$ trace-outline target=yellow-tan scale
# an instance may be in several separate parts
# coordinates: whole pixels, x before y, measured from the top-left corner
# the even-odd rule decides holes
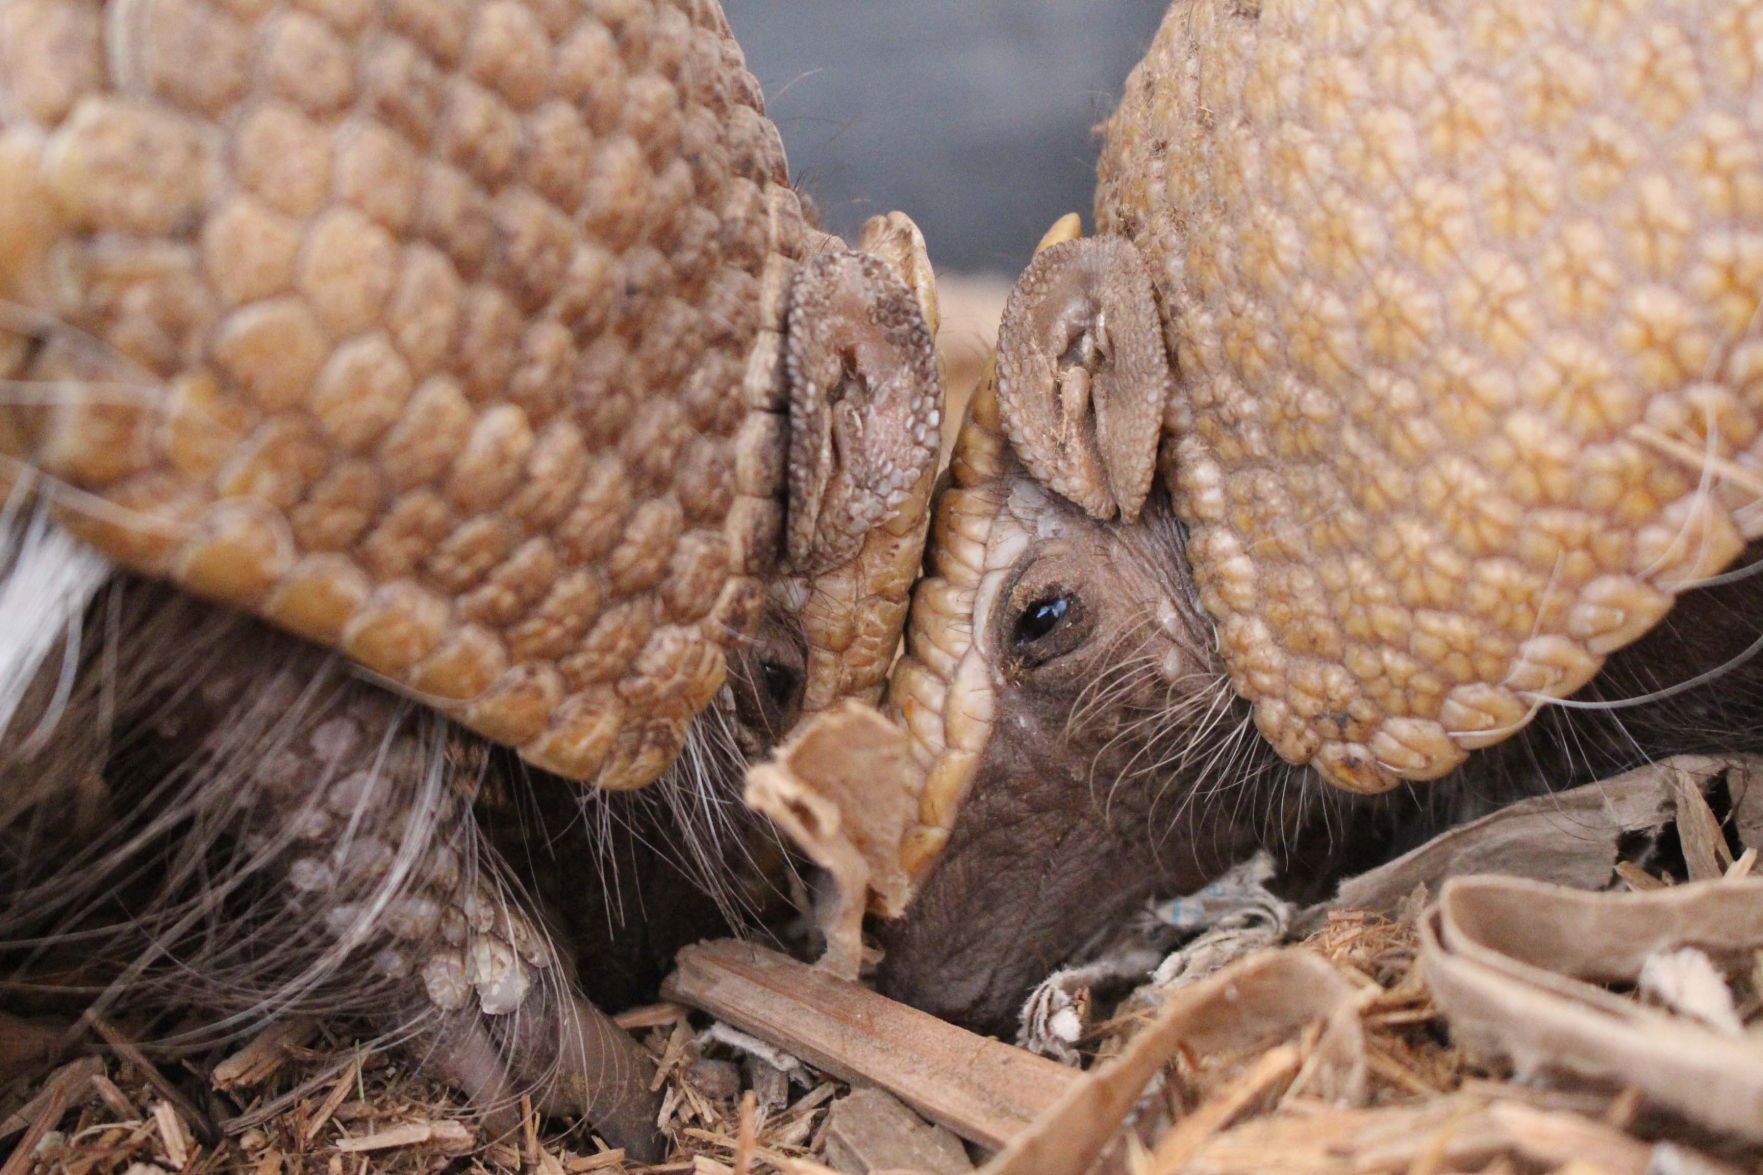
[[[947,483],[935,499],[925,571],[913,587],[903,652],[887,680],[886,710],[906,734],[912,759],[920,771],[915,819],[900,838],[899,863],[909,885],[904,903],[944,849],[994,726],[996,697],[984,634],[991,603],[1021,552],[1022,540],[1008,541],[998,523],[1012,483],[1005,476],[1015,466],[999,420],[994,363],[989,362],[970,400],[952,452]],[[899,908],[878,911],[896,917]]]
[[[1726,566],[1763,527],[1763,341],[1756,330],[1763,278],[1763,4],[1745,0],[1494,0],[1472,4],[1393,0],[1198,0],[1175,4],[1108,126],[1097,203],[1098,229],[1133,238],[1151,266],[1177,371],[1163,466],[1192,530],[1194,567],[1237,689],[1254,702],[1257,726],[1288,760],[1313,763],[1336,783],[1366,791],[1439,775],[1590,680],[1606,655],[1648,630],[1684,588]]]
[[[781,545],[784,424],[779,355],[788,281],[808,230],[787,180],[782,146],[715,0],[0,0],[0,373],[42,393],[9,397],[0,425],[10,476],[39,467],[67,524],[116,559],[329,645],[538,765],[613,787],[641,785],[671,764],[688,723],[724,681],[724,646],[751,623]]]

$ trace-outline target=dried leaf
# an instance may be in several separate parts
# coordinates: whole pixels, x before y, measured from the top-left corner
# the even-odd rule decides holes
[[[774,821],[817,865],[826,870],[838,890],[831,909],[821,914],[827,949],[819,965],[842,978],[856,979],[862,960],[861,922],[866,908],[891,917],[901,913],[910,883],[900,864],[900,842],[916,821],[920,771],[912,759],[907,733],[871,708],[850,700],[811,719],[777,749],[772,760],[754,766],[748,771],[745,803]]]
[[[1081,1175],[1100,1156],[1154,1076],[1183,1046],[1200,1053],[1245,1052],[1282,1041],[1318,1020],[1326,1026],[1311,1055],[1313,1090],[1322,1097],[1349,1105],[1362,1099],[1365,1087],[1364,1041],[1357,1011],[1358,991],[1333,967],[1313,952],[1295,948],[1259,954],[1233,965],[1206,980],[1173,992],[1153,1019],[1119,1055],[1089,1073],[982,1170],[980,1175]]]
[[[1676,825],[1690,880],[1710,880],[1719,878],[1733,861],[1718,820],[1693,777],[1682,771],[1672,771],[1672,790],[1676,808]]]
[[[1158,1141],[1148,1168],[1152,1175],[1176,1175],[1210,1138],[1229,1124],[1276,1086],[1285,1086],[1298,1072],[1303,1060],[1300,1050],[1293,1044],[1278,1045],[1264,1053],[1226,1089],[1177,1123]]]
[[[1324,1175],[1411,1171],[1430,1158],[1447,1171],[1478,1170],[1509,1155],[1525,1161],[1525,1170],[1552,1170],[1576,1160],[1606,1175],[1649,1175],[1654,1149],[1611,1128],[1573,1114],[1541,1110],[1514,1102],[1489,1102],[1465,1093],[1409,1105],[1349,1110],[1300,1117],[1282,1116],[1253,1120],[1213,1139],[1184,1169],[1184,1175],[1264,1175],[1269,1171],[1300,1171]]]
[[[1594,983],[1636,982],[1650,957],[1691,945],[1719,962],[1737,964],[1763,945],[1763,879],[1697,882],[1646,893],[1588,893],[1515,878],[1477,877],[1447,881],[1436,908],[1422,924],[1421,968],[1458,1041],[1474,1050],[1507,1056],[1522,1074],[1547,1071],[1640,1088],[1654,1101],[1706,1127],[1763,1142],[1763,1042],[1725,1036],[1696,1021],[1607,992]]]
[[[1342,883],[1335,900],[1307,912],[1304,925],[1315,926],[1334,908],[1393,913],[1418,884],[1434,891],[1448,877],[1476,874],[1498,874],[1532,879],[1580,889],[1601,889],[1609,883],[1619,858],[1619,845],[1627,834],[1664,828],[1677,817],[1684,788],[1701,795],[1724,779],[1733,800],[1732,820],[1744,845],[1763,846],[1763,779],[1756,757],[1679,756],[1579,788],[1518,803],[1446,832],[1389,864]]]

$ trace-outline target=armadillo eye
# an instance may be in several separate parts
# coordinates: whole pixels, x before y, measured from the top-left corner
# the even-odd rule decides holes
[[[785,709],[792,702],[801,683],[800,675],[791,667],[777,661],[767,660],[760,664],[761,684],[772,701],[779,709]]]
[[[1039,641],[1052,634],[1070,613],[1070,600],[1063,596],[1056,596],[1031,603],[1019,616],[1015,630],[1015,642],[1019,647]]]
[[[751,642],[735,647],[727,669],[737,724],[736,737],[745,752],[755,754],[768,748],[796,724],[803,704],[806,680],[806,657],[799,625],[770,607]]]
[[[1022,669],[1032,670],[1048,664],[1082,647],[1087,641],[1091,625],[1080,595],[1063,588],[1046,588],[1027,597],[1027,602],[1015,613],[1010,636],[1012,660]]]

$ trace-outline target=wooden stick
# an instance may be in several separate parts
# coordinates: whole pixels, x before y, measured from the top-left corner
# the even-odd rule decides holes
[[[665,998],[702,1009],[841,1079],[871,1083],[889,1091],[926,1117],[983,1146],[999,1149],[1082,1078],[1083,1074],[1004,1043],[976,1035],[775,952],[751,944],[725,940],[685,948],[678,956],[678,969],[662,987]]]

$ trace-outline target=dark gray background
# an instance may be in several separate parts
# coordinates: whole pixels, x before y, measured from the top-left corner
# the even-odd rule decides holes
[[[1091,130],[1113,109],[1128,71],[1145,51],[1167,0],[724,0],[725,10],[780,129],[796,183],[814,197],[830,230],[851,237],[866,217],[898,207],[920,224],[938,270],[1015,274],[1026,264],[1035,241],[1060,214],[1078,210],[1089,227],[1097,142]]]

